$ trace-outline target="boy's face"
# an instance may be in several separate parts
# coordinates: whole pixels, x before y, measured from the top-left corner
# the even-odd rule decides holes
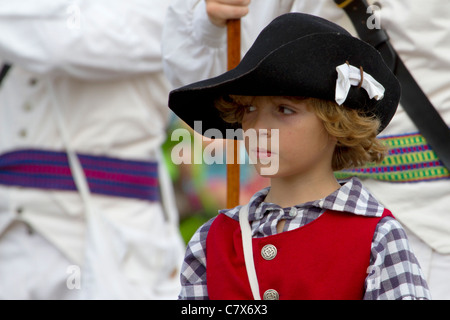
[[[258,145],[251,145],[246,138],[245,145],[250,158],[256,160],[255,168],[262,175],[270,176],[270,178],[287,177],[299,175],[312,178],[318,178],[322,175],[332,173],[331,164],[333,153],[337,140],[329,135],[322,122],[316,115],[306,99],[300,99],[278,96],[244,97],[245,110],[242,122],[244,132],[255,130],[258,134]],[[273,164],[267,164],[270,159],[277,159],[279,167],[275,174],[264,174],[264,169]],[[274,135],[278,134],[279,139],[272,139]],[[263,140],[267,140],[267,145]]]

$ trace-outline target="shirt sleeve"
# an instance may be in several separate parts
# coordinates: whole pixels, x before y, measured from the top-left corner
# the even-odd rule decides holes
[[[45,0],[41,1],[25,0],[18,1],[0,0],[0,56],[7,61],[37,74],[67,74],[80,78],[97,80],[121,77],[137,74],[162,71],[161,46],[162,28],[168,1],[154,0],[133,0],[129,1],[115,0],[82,0],[70,2],[63,0]]]
[[[173,86],[177,87],[216,75],[224,71],[226,67],[226,28],[220,28],[213,25],[208,19],[204,1],[192,0],[174,0],[168,9],[166,19],[163,30],[163,41],[162,45],[163,63],[164,70],[166,75]]]
[[[163,31],[163,40],[162,47],[164,72],[173,86],[178,87],[218,75],[226,71],[227,59],[227,45],[226,28],[217,27],[210,22],[206,13],[205,0],[173,0],[168,9]],[[277,16],[283,13],[289,12],[292,8],[294,0],[259,0],[250,2],[249,14],[241,19],[241,54],[244,55],[262,29]]]
[[[180,279],[182,288],[179,297],[180,300],[208,300],[207,282],[206,273],[206,238],[211,225],[215,218],[214,217],[197,230],[189,242],[187,247],[184,261],[182,265]]]
[[[364,296],[364,300],[412,300],[423,299],[427,300],[431,299],[430,293],[425,278],[418,262],[410,247],[406,234],[404,230],[398,221],[391,217],[384,217],[378,224],[373,239],[371,251],[371,262],[365,284],[366,291]]]

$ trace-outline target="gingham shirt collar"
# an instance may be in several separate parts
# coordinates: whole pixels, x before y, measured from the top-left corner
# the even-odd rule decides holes
[[[344,183],[339,189],[324,198],[294,206],[298,210],[313,209],[320,209],[320,211],[330,210],[374,217],[380,217],[384,211],[384,207],[364,188],[361,182],[358,178],[352,178]],[[254,221],[261,220],[267,212],[283,209],[276,204],[264,202],[266,196],[270,190],[270,186],[259,191],[253,195],[249,202],[249,221]],[[220,213],[223,213],[232,218],[237,220],[240,207],[228,210],[221,210]],[[284,208],[285,211],[289,211],[292,208]]]

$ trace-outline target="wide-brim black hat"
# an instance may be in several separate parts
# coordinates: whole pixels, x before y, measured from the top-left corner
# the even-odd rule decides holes
[[[237,67],[216,77],[201,81],[173,90],[169,96],[169,106],[178,117],[194,129],[194,121],[202,121],[202,131],[212,128],[220,130],[225,138],[226,129],[237,127],[222,120],[219,112],[214,106],[214,100],[221,96],[229,94],[256,96],[293,96],[312,97],[334,101],[337,76],[336,67],[347,62],[369,74],[385,88],[384,96],[381,100],[371,99],[364,88],[356,86],[351,87],[344,103],[345,107],[361,110],[369,115],[374,115],[380,119],[381,123],[380,131],[385,128],[392,118],[397,108],[400,97],[400,84],[386,64],[378,51],[370,45],[354,37],[343,28],[331,22],[316,16],[299,13],[289,13],[280,16],[274,20],[263,30]]]

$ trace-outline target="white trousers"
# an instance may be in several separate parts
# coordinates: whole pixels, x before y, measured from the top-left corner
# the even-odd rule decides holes
[[[75,282],[68,277],[73,275],[72,263],[58,250],[43,237],[29,227],[24,222],[16,221],[10,224],[0,236],[0,298],[1,300],[58,299],[79,299],[80,291],[76,289]]]
[[[13,221],[0,235],[0,300],[66,300],[85,299],[83,292],[83,274],[79,267],[72,262],[57,248],[40,234],[29,227],[26,223],[19,221]],[[176,272],[166,279],[160,279],[156,287],[141,282],[131,281],[129,286],[135,288],[137,299],[176,299],[180,291],[179,268]],[[109,288],[100,288],[105,291]],[[117,297],[121,295],[110,295]]]
[[[407,233],[408,239],[412,249],[418,260],[427,281],[430,290],[431,296],[433,300],[450,300],[450,255],[446,255],[438,253],[429,246],[408,229],[404,227]]]

